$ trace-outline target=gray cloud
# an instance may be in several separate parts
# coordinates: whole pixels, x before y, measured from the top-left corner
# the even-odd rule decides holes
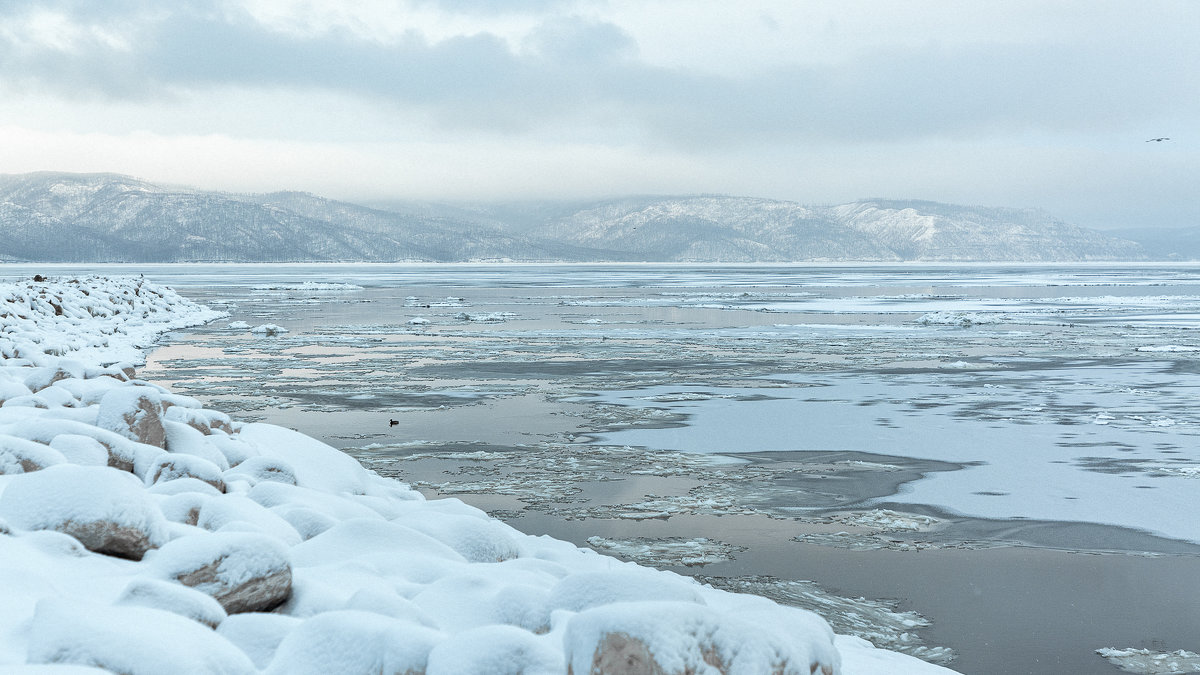
[[[581,4],[581,0],[414,0],[413,4],[420,6],[431,6],[445,12],[462,14],[483,15],[515,14],[528,13],[540,13],[565,7],[569,8]]]
[[[650,66],[638,59],[634,40],[615,24],[564,16],[548,20],[518,48],[487,32],[433,43],[415,31],[388,45],[366,40],[341,29],[305,36],[275,31],[212,1],[190,0],[165,15],[151,4],[130,0],[104,4],[65,0],[55,6],[82,23],[129,27],[133,51],[119,50],[98,39],[84,39],[68,51],[49,48],[31,50],[0,41],[0,79],[63,93],[144,99],[219,86],[327,89],[424,111],[446,126],[518,133],[556,124],[610,125],[610,140],[703,149],[747,143],[891,142],[930,137],[1040,131],[1090,131],[1126,128],[1142,120],[1186,119],[1200,96],[1200,48],[1194,44],[1157,44],[1130,37],[1127,44],[980,45],[949,50],[935,47],[874,53],[834,67],[783,66],[734,77]],[[477,0],[440,0],[439,5],[469,9],[493,4]],[[520,4],[534,10],[561,3],[545,0]]]

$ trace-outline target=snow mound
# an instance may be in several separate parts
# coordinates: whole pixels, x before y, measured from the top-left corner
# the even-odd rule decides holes
[[[358,675],[362,673],[425,673],[429,652],[446,637],[434,630],[369,612],[344,610],[323,613],[305,621],[289,632],[279,645],[265,675]]]
[[[287,328],[274,324],[261,324],[250,329],[250,332],[256,334],[264,336],[272,336],[284,334],[289,332]]]
[[[203,625],[170,612],[135,606],[108,606],[97,603],[48,598],[38,603],[30,628],[28,662],[34,664],[73,664],[95,666],[114,672],[136,675],[159,675],[164,672],[183,675],[252,675],[257,672],[249,658],[227,640]]]

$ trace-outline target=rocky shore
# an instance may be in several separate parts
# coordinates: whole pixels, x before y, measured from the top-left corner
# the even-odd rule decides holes
[[[446,675],[599,673],[725,674],[937,673],[951,671],[835,633],[820,616],[754,596],[720,591],[681,576],[618,561],[552,538],[528,536],[455,499],[428,500],[402,483],[376,475],[342,452],[287,428],[245,423],[136,376],[144,351],[163,331],[213,320],[221,315],[141,279],[38,279],[0,286],[0,639],[0,670],[15,673],[368,673]]]

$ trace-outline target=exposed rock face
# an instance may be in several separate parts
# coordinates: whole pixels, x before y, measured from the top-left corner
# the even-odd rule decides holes
[[[276,608],[288,599],[291,593],[292,577],[290,568],[285,566],[264,575],[253,577],[241,583],[231,584],[221,577],[221,567],[224,559],[219,559],[177,577],[179,582],[190,587],[202,588],[211,593],[226,611],[231,614],[245,612],[264,612]]]
[[[166,448],[166,440],[162,422],[164,411],[160,393],[152,387],[134,386],[115,388],[101,399],[97,424],[100,428],[115,432],[131,440],[160,448]]]
[[[625,633],[616,632],[607,634],[597,646],[593,658],[590,675],[667,675],[644,642]]]
[[[285,602],[291,595],[292,575],[285,545],[270,537],[252,534],[215,533],[208,536],[185,537],[173,541],[157,552],[152,561],[164,577],[203,592],[216,599],[228,614],[270,611]]]
[[[54,528],[74,537],[89,550],[99,553],[136,560],[141,560],[149,549],[153,548],[150,533],[142,529],[113,521],[99,520],[81,522],[67,521]]]

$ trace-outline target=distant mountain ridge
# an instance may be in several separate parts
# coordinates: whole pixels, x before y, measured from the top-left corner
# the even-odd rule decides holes
[[[412,201],[374,208],[297,192],[238,194],[160,185],[116,174],[44,173],[0,175],[0,260],[48,262],[116,262],[471,261],[492,260],[593,262],[611,261],[694,262],[905,261],[1040,261],[1141,260],[1149,255],[1139,243],[1062,222],[1039,210],[961,206],[920,201],[868,200],[833,206],[807,206],[788,201],[728,196],[645,196],[585,202],[454,205]]]

